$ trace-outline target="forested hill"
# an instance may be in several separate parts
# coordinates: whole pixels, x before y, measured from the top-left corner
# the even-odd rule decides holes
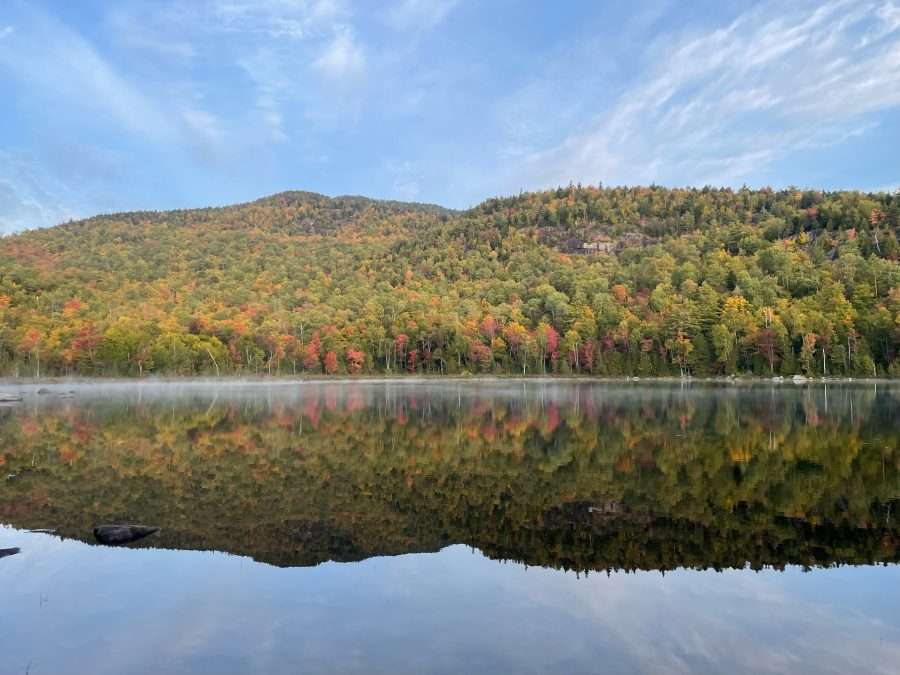
[[[578,373],[604,375],[755,374],[900,375],[900,194],[728,189],[603,188],[573,187],[490,200],[464,213],[427,205],[291,192],[232,207],[107,215],[0,238],[0,373],[26,375],[381,373]]]

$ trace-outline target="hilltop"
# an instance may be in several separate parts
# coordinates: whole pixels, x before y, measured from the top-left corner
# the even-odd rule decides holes
[[[111,214],[0,238],[0,373],[21,375],[68,374],[94,375],[427,372],[573,373],[611,375],[733,374],[900,375],[900,195],[880,193],[712,189],[570,187],[489,200],[465,212],[432,205],[288,192],[229,207]]]

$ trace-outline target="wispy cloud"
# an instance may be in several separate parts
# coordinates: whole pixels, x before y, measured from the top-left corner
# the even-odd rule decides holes
[[[63,144],[73,128],[81,130],[86,136],[120,134],[120,144],[148,144],[171,151],[185,151],[204,162],[215,159],[227,142],[224,126],[216,114],[201,107],[198,96],[170,96],[177,87],[174,82],[162,88],[132,78],[81,34],[36,6],[20,3],[12,6],[17,15],[17,28],[0,40],[0,72],[19,85],[23,97],[42,115],[57,120],[45,128],[39,138],[42,149],[40,163],[32,153],[6,146],[7,153],[0,167],[4,196],[0,216],[6,228],[53,224],[78,213],[85,213],[83,188],[93,182],[87,166],[74,169],[72,177],[64,178],[57,169],[65,166],[67,158],[46,152],[46,148]],[[104,152],[100,147],[85,147],[80,155],[100,157]],[[71,187],[75,182],[81,186],[81,190]],[[149,48],[149,40],[139,46]],[[64,115],[53,112],[65,110]]]
[[[68,186],[46,174],[39,161],[35,157],[25,154],[0,151],[0,234],[8,233],[24,229],[52,225],[82,215],[78,208],[71,206],[76,198]]]
[[[29,15],[31,22],[28,34],[18,31],[0,42],[0,68],[34,88],[38,87],[48,95],[87,106],[101,109],[119,124],[135,132],[154,137],[160,137],[166,127],[165,116],[141,91],[124,78],[82,37],[51,17],[36,10]]]
[[[73,110],[86,110],[98,112],[131,134],[150,141],[195,147],[199,143],[207,144],[224,140],[220,125],[212,112],[201,110],[193,101],[187,104],[173,103],[164,97],[164,92],[155,92],[149,87],[139,85],[124,75],[87,40],[64,24],[35,8],[26,14],[29,30],[18,32],[0,43],[0,70],[6,70],[37,96],[64,103]],[[220,130],[213,134],[213,127]]]
[[[281,59],[271,47],[261,47],[252,54],[240,57],[238,63],[252,81],[256,89],[256,111],[269,139],[279,143],[289,140],[284,124],[284,119],[281,109],[282,99],[290,95],[293,83],[284,72]]]
[[[459,3],[459,0],[400,0],[392,5],[387,11],[386,16],[389,24],[397,30],[430,30],[442,22]]]
[[[352,29],[344,27],[338,30],[313,64],[314,68],[332,81],[341,81],[357,78],[363,74],[366,64],[365,52],[356,39]]]
[[[111,10],[106,19],[107,29],[112,39],[127,48],[144,51],[154,55],[183,62],[193,59],[196,55],[195,46],[188,40],[182,37],[176,37],[168,28],[167,24],[183,22],[186,18],[183,14],[172,15],[168,12],[159,10],[142,12],[135,9],[118,6]]]
[[[215,159],[219,149],[224,147],[226,137],[222,123],[217,116],[205,110],[190,107],[182,110],[181,114],[188,133],[187,138],[190,143],[204,155],[206,159]]]
[[[787,154],[818,144],[839,143],[865,127],[865,115],[900,104],[900,43],[894,5],[833,0],[822,5],[785,11],[784,6],[769,4],[743,14],[727,26],[679,41],[673,47],[655,45],[656,64],[637,78],[619,94],[611,105],[580,131],[525,156],[525,169],[517,178],[530,187],[574,181],[596,182],[701,184],[737,181]]]
[[[208,0],[205,6],[201,6],[204,14],[214,22],[210,25],[215,28],[244,33],[263,33],[273,38],[304,39],[316,34],[318,30],[344,18],[350,14],[348,6],[342,0]]]
[[[468,206],[490,195],[569,182],[703,184],[823,181],[831,184],[891,185],[896,177],[877,152],[861,154],[852,170],[840,164],[848,149],[895,141],[900,133],[900,0],[837,0],[725,4],[705,13],[670,0],[637,0],[626,10],[611,3],[588,3],[565,22],[539,2],[512,21],[496,3],[463,3],[459,0],[389,0],[381,4],[347,0],[122,0],[113,7],[90,2],[83,13],[61,13],[50,0],[0,1],[0,99],[11,102],[0,111],[0,223],[8,227],[41,224],[109,208],[219,202],[291,186],[335,193],[354,191]],[[811,175],[810,160],[821,156],[833,163]],[[81,144],[78,151],[60,151],[72,138]],[[97,160],[91,168],[83,166],[92,152]]]

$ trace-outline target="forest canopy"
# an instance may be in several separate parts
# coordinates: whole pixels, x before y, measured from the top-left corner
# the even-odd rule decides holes
[[[717,375],[900,376],[900,194],[728,188],[584,187],[580,185],[489,200],[465,212],[435,206],[291,192],[232,207],[106,215],[0,238],[0,374],[25,376],[41,375],[467,373],[635,375]]]

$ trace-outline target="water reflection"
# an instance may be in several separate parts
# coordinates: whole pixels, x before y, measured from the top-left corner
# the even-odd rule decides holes
[[[132,546],[226,551],[278,566],[302,566],[404,553],[435,551],[452,544],[468,544],[492,558],[578,571],[754,568],[897,562],[898,554],[897,506],[900,499],[900,389],[883,386],[772,386],[740,387],[509,383],[312,383],[286,386],[74,387],[75,399],[41,396],[25,387],[21,404],[0,410],[1,521],[20,529],[50,528],[64,538],[94,543],[93,528],[101,523],[141,523],[161,527],[162,531]]]

